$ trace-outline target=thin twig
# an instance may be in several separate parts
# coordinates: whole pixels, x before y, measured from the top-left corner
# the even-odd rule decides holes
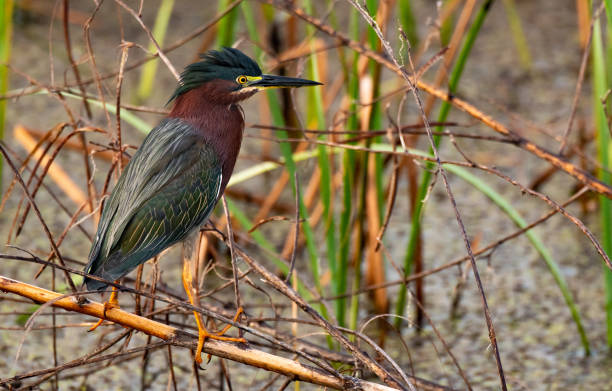
[[[111,128],[111,121],[109,112],[106,107],[106,102],[102,87],[102,79],[98,70],[93,49],[91,42],[90,31],[94,20],[101,7],[105,0],[99,0],[96,4],[95,8],[83,26],[83,30],[86,49],[89,57],[90,67],[92,71],[98,95],[102,103],[103,110],[107,121],[108,128]],[[86,84],[82,81],[81,85]]]
[[[85,88],[81,83],[81,78],[79,70],[73,56],[68,23],[69,11],[70,5],[69,0],[63,0],[63,24],[64,38],[67,55],[79,89],[84,96],[85,94]],[[91,179],[92,175],[91,168],[89,163],[87,142],[84,134],[80,134],[79,137],[83,151],[83,157],[85,169],[87,186],[89,195],[88,202],[89,211],[93,210],[93,204],[96,193],[94,185]],[[92,119],[92,112],[88,101],[83,97],[83,104],[88,119]]]
[[[165,54],[150,30],[144,23],[141,16],[135,10],[128,6],[121,0],[115,0],[115,2],[125,9],[128,13],[132,15],[137,22],[142,28],[146,33],[152,43],[153,43],[157,50],[157,54],[167,67],[170,71],[177,81],[180,80],[180,75]]]
[[[57,257],[59,263],[63,266],[65,266],[64,261],[50,231],[41,214],[39,209],[29,192],[21,176],[11,160],[2,143],[0,143],[0,151],[4,157],[9,166],[12,170],[22,188],[37,216],[54,252]],[[77,289],[68,272],[65,272],[65,276],[68,284],[72,292],[77,292]]]
[[[299,181],[298,177],[297,172],[294,172],[295,194],[295,219],[294,236],[294,240],[293,247],[290,260],[290,266],[285,281],[287,283],[289,283],[294,269],[297,251],[299,237],[300,219],[300,207],[299,209],[300,201],[300,194]]]
[[[123,42],[121,46],[121,57],[119,67],[119,73],[117,81],[116,90],[116,107],[121,107],[121,91],[124,75],[124,68],[128,58],[129,49],[131,44],[127,42]],[[116,114],[117,141],[118,151],[116,159],[118,161],[118,165],[119,173],[121,173],[123,169],[123,161],[122,156],[123,148],[121,126],[121,110],[117,109]]]
[[[593,32],[595,22],[599,17],[604,8],[604,1],[601,1],[600,5],[597,10],[592,16],[586,44],[583,53],[578,78],[576,85],[569,118],[567,126],[563,135],[558,154],[562,156],[564,152],[571,131],[577,108],[579,99],[588,62]]]
[[[236,308],[238,311],[242,307],[239,286],[239,270],[237,264],[236,256],[234,246],[234,236],[232,228],[231,218],[225,195],[222,195],[222,201],[224,209],[226,219],[231,260],[233,275],[235,302]]]

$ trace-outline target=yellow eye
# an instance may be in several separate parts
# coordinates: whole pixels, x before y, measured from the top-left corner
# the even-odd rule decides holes
[[[242,75],[240,76],[238,76],[236,80],[239,84],[243,84],[247,83],[248,80],[246,76]]]

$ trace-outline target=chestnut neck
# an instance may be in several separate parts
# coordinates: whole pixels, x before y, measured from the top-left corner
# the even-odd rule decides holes
[[[222,194],[233,171],[240,148],[244,127],[244,121],[242,109],[238,104],[244,97],[232,93],[236,83],[223,80],[215,80],[193,89],[177,97],[169,117],[181,119],[191,124],[203,138],[204,143],[212,147],[216,154],[222,167],[222,185],[220,194]]]

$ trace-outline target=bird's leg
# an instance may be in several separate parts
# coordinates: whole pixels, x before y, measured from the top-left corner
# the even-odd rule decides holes
[[[111,294],[108,301],[104,302],[103,318],[99,319],[97,323],[89,329],[89,332],[94,331],[97,327],[101,325],[106,317],[106,312],[110,309],[116,309],[120,308],[117,297],[118,297],[118,290],[114,285],[112,288]],[[114,281],[117,283],[119,281]]]
[[[226,337],[222,335],[230,328],[230,325],[226,326],[220,333],[212,333],[207,330],[205,326],[200,313],[193,310],[199,334],[198,337],[198,343],[195,355],[195,359],[196,363],[201,364],[203,360],[201,356],[204,343],[207,338],[224,341],[235,342],[241,342],[246,343],[247,341],[243,338]],[[198,304],[197,296],[194,296],[192,292],[193,276],[191,272],[190,262],[194,259],[185,258],[183,268],[182,279],[184,287],[190,302],[192,305],[197,306]],[[236,321],[243,309],[239,309],[234,319]]]

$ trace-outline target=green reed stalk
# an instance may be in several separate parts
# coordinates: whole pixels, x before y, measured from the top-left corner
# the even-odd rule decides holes
[[[452,36],[453,28],[453,17],[451,14],[442,24],[440,27],[440,38],[441,44],[443,47],[448,45]],[[451,0],[443,0],[443,4],[445,4],[449,2]]]
[[[238,12],[237,8],[234,8],[224,17],[218,22],[217,35],[217,47],[232,46],[234,39],[234,30],[236,23]],[[218,11],[222,12],[227,9],[229,4],[230,4],[230,0],[219,0]]]
[[[333,183],[331,165],[328,148],[322,144],[316,147],[319,151],[318,158],[318,163],[321,176],[319,188],[320,190],[320,198],[323,205],[323,218],[328,262],[331,274],[331,287],[334,295],[339,295],[338,283],[341,277],[338,273],[338,265],[336,243],[336,229],[333,210],[332,187]],[[326,127],[321,88],[312,88],[307,91],[307,122],[309,126],[313,122],[318,129],[325,129]],[[307,77],[316,80],[320,79],[318,71],[318,65],[315,53],[314,40],[310,40],[312,54],[309,60],[309,66],[307,70]],[[337,318],[343,318],[345,310],[343,305],[344,301],[337,300],[334,304]],[[306,0],[303,4],[306,12],[312,13],[312,4],[310,0]],[[306,25],[306,32],[307,36],[312,36],[316,29],[310,25]],[[323,134],[320,138],[324,138]]]
[[[507,19],[509,24],[511,33],[519,56],[520,63],[523,69],[530,69],[532,65],[532,60],[528,44],[524,32],[521,21],[516,8],[515,0],[503,0],[503,2],[506,12]]]
[[[364,240],[363,236],[365,223],[366,198],[367,190],[367,180],[368,172],[367,170],[368,152],[360,152],[358,158],[360,162],[361,171],[356,173],[361,176],[359,183],[355,177],[356,183],[362,184],[359,188],[359,197],[357,207],[355,212],[356,236],[353,240],[358,244],[355,246],[356,254],[352,257],[355,261],[354,276],[352,287],[353,292],[361,289],[362,273],[363,246],[361,244]],[[357,330],[359,317],[359,295],[354,295],[351,299],[350,309],[349,328],[353,330]],[[350,337],[352,341],[356,341],[356,336],[352,335]]]
[[[418,31],[411,5],[411,0],[399,0],[398,4],[399,20],[402,28],[405,32],[411,46],[412,47],[417,47],[419,40]]]
[[[303,201],[302,195],[300,193],[299,200],[300,217],[305,221],[301,224],[306,240],[307,250],[310,260],[311,271],[316,288],[319,293],[322,293],[318,264],[318,258],[314,236],[314,233],[308,221],[308,211]],[[281,142],[279,146],[282,155],[285,160],[285,167],[288,172],[293,192],[295,197],[296,191],[295,176],[296,168],[296,164],[293,158],[293,153],[290,142]],[[273,125],[277,127],[283,127],[285,124],[280,103],[277,94],[272,90],[267,90],[266,92],[272,119]],[[255,43],[259,42],[259,34],[257,30],[253,12],[248,2],[242,2],[241,7],[246,24],[250,37]],[[279,130],[275,132],[279,139],[284,139],[288,138],[288,133],[284,130]],[[263,52],[256,45],[255,49],[256,57],[261,62]]]
[[[158,59],[155,59],[147,62],[143,67],[139,84],[137,91],[137,102],[142,102],[148,98],[152,93],[155,82],[156,73],[159,61]],[[172,12],[174,4],[174,0],[162,0],[162,1],[158,10],[154,26],[152,32],[153,36],[160,46],[163,46],[168,25]],[[150,42],[148,49],[153,54],[157,52],[157,50],[154,44]]]
[[[152,128],[152,126],[127,109],[121,108],[120,113],[121,119],[135,128],[135,129],[144,134],[148,134]],[[109,102],[102,103],[101,101],[95,98],[86,98],[87,102],[91,104],[92,106],[102,108],[102,109],[106,108],[107,111],[112,114],[116,114],[117,106]],[[78,91],[78,93],[62,92],[62,96],[68,97],[73,99],[84,100]],[[48,90],[43,90],[35,93],[35,95],[42,94],[40,95],[48,94]]]
[[[610,184],[612,178],[609,172],[610,166],[610,134],[605,110],[611,106],[607,102],[601,102],[609,87],[608,80],[606,76],[606,62],[600,22],[598,19],[594,25],[592,41],[592,60],[593,104],[598,157],[599,162],[602,168],[598,172],[598,178],[606,184]],[[601,237],[602,247],[607,254],[612,254],[612,201],[604,196],[599,196],[600,205]],[[612,272],[604,265],[605,304],[607,331],[607,345],[612,348]],[[607,21],[608,25],[612,20],[612,0],[605,0]],[[612,57],[607,60],[612,62]]]
[[[278,269],[284,273],[288,273],[289,268],[285,262],[279,257],[273,244],[267,240],[263,234],[258,229],[250,233],[250,235],[256,243],[270,255],[270,259]],[[241,208],[230,198],[226,197],[228,208],[233,216],[245,230],[250,230],[253,226],[253,224]]]
[[[0,0],[0,96],[6,93],[9,85],[8,72],[8,68],[5,64],[9,63],[12,39],[12,16],[14,3],[13,0]],[[6,100],[0,100],[0,141],[4,139]],[[0,155],[0,190],[2,187],[3,158]]]
[[[369,124],[369,129],[383,129],[383,115],[381,103],[376,99],[380,96],[381,74],[382,68],[381,64],[371,59],[369,65],[374,90],[373,95],[373,101],[371,114]],[[375,159],[375,181],[379,212],[381,223],[384,213],[385,204],[384,195],[384,162],[383,156],[376,154]],[[368,39],[371,47],[374,49],[380,46],[379,38],[371,27],[368,31]],[[378,0],[366,0],[369,10],[378,10]],[[368,145],[372,142],[378,142],[383,136],[378,136],[373,139],[368,139],[365,144]]]
[[[383,156],[376,153],[372,163],[370,161],[370,153],[365,151],[358,154],[358,165],[361,169],[361,178],[356,220],[357,227],[356,231],[358,235],[355,239],[357,252],[354,257],[355,261],[355,275],[353,288],[358,289],[361,283],[362,274],[363,246],[360,244],[367,240],[364,236],[367,219],[365,212],[368,191],[373,185],[376,193],[376,201],[378,209],[379,221],[382,222],[385,206],[383,185],[384,175],[384,165]],[[377,99],[380,94],[381,65],[371,59],[368,64],[373,90],[370,117],[367,125],[368,129],[381,129],[383,125],[382,113],[380,103]],[[358,298],[353,298],[351,303],[350,326],[356,328],[358,317]],[[380,47],[380,42],[374,30],[370,28],[367,32],[367,37],[370,47],[375,50]],[[378,0],[367,0],[366,5],[371,12],[378,9]],[[375,137],[366,139],[365,146],[369,147],[373,142],[377,142],[381,139],[380,135]],[[374,164],[374,183],[370,183],[369,167],[370,163]],[[374,226],[367,229],[376,229]],[[379,26],[384,30],[385,26]],[[375,18],[376,14],[371,16]]]
[[[430,163],[424,171],[418,191],[417,203],[414,208],[408,246],[404,260],[404,272],[407,277],[411,272],[421,227],[421,219],[424,206],[424,202],[431,179],[432,173],[434,166]],[[450,93],[455,93],[467,60],[477,36],[492,4],[494,0],[487,0],[482,5],[467,33],[463,44],[449,78],[449,84],[448,89]],[[394,322],[396,327],[401,327],[403,317],[406,304],[407,288],[404,284],[400,286],[395,312],[398,316]],[[447,101],[441,103],[438,116],[438,122],[445,122],[451,107]],[[437,149],[440,143],[441,137],[437,134],[434,138],[434,143]],[[441,126],[435,130],[442,131]]]
[[[342,204],[343,208],[340,217],[340,243],[338,269],[339,280],[338,285],[338,290],[340,294],[346,293],[352,228],[351,222],[353,195],[355,191],[355,183],[356,151],[345,149],[342,153],[343,183],[342,184]],[[351,102],[349,106],[349,114],[346,125],[346,130],[357,130],[359,126],[358,122],[357,105],[356,103],[359,98],[359,79],[358,68],[359,54],[355,51],[350,69],[346,73],[348,80],[348,95]],[[349,28],[352,39],[358,40],[359,33],[358,20],[358,13],[356,9],[352,8]],[[350,328],[356,327],[356,322],[358,314],[359,295],[355,295],[351,298],[350,313]],[[345,312],[337,315],[339,326],[345,327]],[[341,307],[345,307],[345,299],[341,297]],[[360,265],[356,265],[355,274],[359,274],[356,269],[360,269]]]

